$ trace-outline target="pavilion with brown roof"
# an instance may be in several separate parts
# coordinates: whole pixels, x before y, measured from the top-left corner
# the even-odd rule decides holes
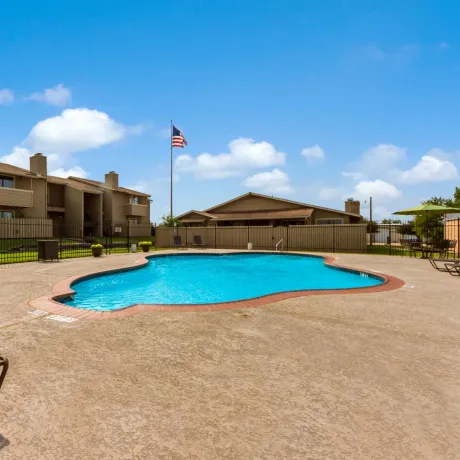
[[[344,211],[327,208],[261,194],[250,192],[202,211],[192,210],[179,216],[178,219],[186,226],[242,226],[280,225],[341,224],[350,224],[359,223],[363,220],[360,211],[360,202],[352,199],[346,201]]]

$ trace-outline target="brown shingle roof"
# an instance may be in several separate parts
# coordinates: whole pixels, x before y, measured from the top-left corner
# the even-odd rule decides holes
[[[97,187],[99,187],[110,190],[116,190],[109,187],[108,187],[102,182],[89,179],[76,178],[72,176],[69,178],[77,180],[80,182],[83,182],[88,183]],[[118,187],[117,191],[124,193],[126,193],[132,195],[144,196],[148,197],[151,195],[141,192],[137,191],[123,187]]]
[[[333,212],[338,214],[347,215],[355,217],[362,217],[358,214],[351,213],[344,211],[338,210],[299,202],[282,198],[279,198],[262,194],[252,192],[248,192],[235,198],[219,204],[210,208],[205,209],[205,212],[212,212],[220,207],[225,205],[239,200],[245,198],[252,196],[270,199],[275,201],[298,205],[308,208],[318,209]]]
[[[0,163],[0,173],[15,175],[19,176],[36,177],[36,175],[25,169],[5,163]]]
[[[101,193],[99,188],[113,190],[108,187],[102,182],[88,179],[84,179],[71,176],[68,178],[62,178],[54,176],[41,176],[47,178],[50,183],[62,184],[63,185],[67,184],[75,188],[94,193]],[[25,169],[21,168],[5,163],[0,163],[0,173],[26,177],[36,178],[37,175]],[[127,194],[150,197],[150,195],[145,193],[123,187],[119,187],[117,191]]]
[[[205,217],[210,218],[214,218],[214,215],[209,213],[207,213],[202,211],[192,210],[176,217],[182,220],[187,216],[191,214],[196,214]]]
[[[303,208],[305,209],[279,210],[273,210],[244,212],[224,213],[213,213],[214,217],[213,220],[260,220],[279,219],[302,218],[307,218],[311,216],[313,209]]]
[[[47,176],[48,182],[51,183],[63,185],[68,185],[75,188],[90,193],[101,194],[104,193],[97,188],[88,184],[83,183],[69,178],[64,178],[53,176]]]

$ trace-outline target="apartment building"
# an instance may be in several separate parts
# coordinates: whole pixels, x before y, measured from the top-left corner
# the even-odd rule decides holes
[[[38,153],[30,157],[30,169],[28,170],[0,162],[0,219],[29,219],[33,218],[48,220],[62,228],[63,221],[76,237],[91,236],[102,236],[106,222],[117,224],[129,221],[133,229],[150,226],[150,195],[118,186],[119,175],[113,171],[105,175],[105,182],[100,182],[73,177],[63,178],[48,175],[46,156]],[[28,220],[27,232],[32,235],[34,231],[33,226]]]
[[[105,175],[105,180],[104,182],[74,177],[68,179],[78,182],[83,185],[97,189],[103,194],[103,219],[117,224],[129,220],[130,224],[139,225],[150,224],[150,195],[123,187],[119,187],[119,176],[115,171],[111,171]]]

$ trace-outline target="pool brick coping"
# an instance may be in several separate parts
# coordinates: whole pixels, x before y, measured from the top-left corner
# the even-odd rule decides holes
[[[288,254],[322,258],[325,264],[341,270],[361,273],[384,280],[383,284],[360,288],[325,290],[302,290],[271,294],[260,297],[245,300],[206,304],[163,305],[159,304],[136,304],[112,311],[100,311],[67,306],[58,301],[75,294],[72,285],[79,281],[107,274],[133,270],[141,268],[148,263],[148,258],[185,254],[181,251],[177,253],[159,254],[148,254],[140,255],[131,266],[113,269],[91,272],[70,277],[53,284],[51,295],[40,296],[29,301],[29,306],[53,314],[87,320],[97,320],[128,317],[139,313],[154,312],[193,312],[214,311],[258,307],[288,299],[299,297],[319,295],[358,294],[382,292],[398,289],[404,286],[404,281],[390,275],[359,269],[350,268],[336,264],[334,257],[302,253],[290,253]],[[273,253],[266,251],[253,251],[250,253]],[[231,252],[230,254],[244,254],[248,252]],[[221,255],[227,253],[207,253]]]

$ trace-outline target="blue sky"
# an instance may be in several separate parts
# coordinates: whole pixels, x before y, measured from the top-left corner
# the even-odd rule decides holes
[[[25,166],[30,152],[41,151],[49,157],[49,170],[56,174],[84,175],[97,180],[110,170],[119,172],[121,185],[137,187],[152,194],[152,221],[169,212],[169,119],[173,119],[189,141],[187,149],[175,149],[175,215],[191,209],[203,209],[251,190],[310,203],[342,209],[345,197],[360,198],[364,215],[368,212],[364,200],[373,195],[374,214],[381,219],[393,211],[434,195],[451,196],[459,182],[460,154],[459,122],[460,96],[460,8],[452,1],[400,1],[328,0],[318,1],[206,0],[165,2],[145,1],[38,2],[3,2],[0,9],[0,161]]]

